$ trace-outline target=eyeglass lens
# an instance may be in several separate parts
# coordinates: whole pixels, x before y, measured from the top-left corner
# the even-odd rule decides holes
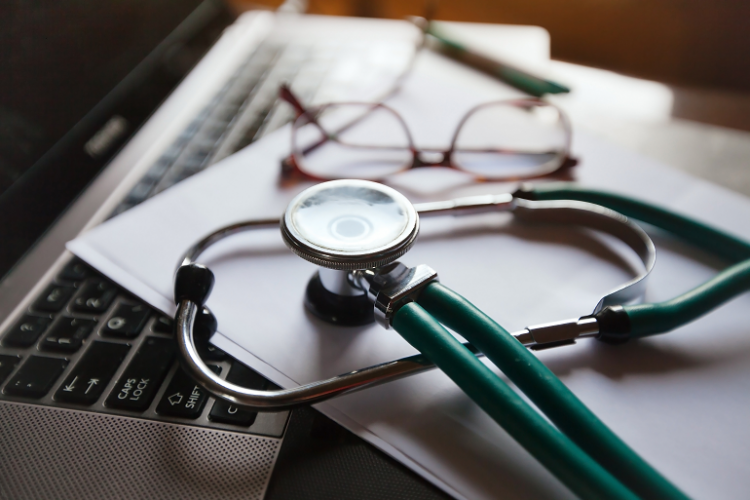
[[[538,176],[556,170],[562,163],[567,155],[568,132],[558,110],[554,107],[542,104],[527,105],[497,102],[484,105],[474,110],[465,120],[456,136],[452,158],[454,165],[463,170],[485,178],[521,178]]]
[[[410,167],[413,157],[408,134],[403,124],[393,112],[386,108],[371,104],[331,104],[312,112],[313,118],[304,115],[295,123],[294,140],[294,154],[301,169],[314,176],[327,179],[344,178],[379,179]]]

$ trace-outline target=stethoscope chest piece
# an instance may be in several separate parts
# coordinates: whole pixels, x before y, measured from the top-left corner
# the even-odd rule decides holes
[[[388,330],[403,306],[419,300],[425,290],[438,280],[437,272],[424,263],[410,268],[397,260],[415,244],[419,229],[419,218],[423,217],[509,211],[526,223],[571,224],[604,232],[620,240],[639,256],[645,269],[639,275],[602,298],[591,315],[529,327],[513,335],[521,344],[533,349],[569,345],[579,338],[592,337],[612,342],[631,335],[620,323],[625,305],[642,295],[644,283],[655,263],[655,249],[647,234],[620,214],[596,205],[568,200],[535,201],[506,193],[411,205],[401,194],[383,185],[359,180],[343,180],[315,185],[292,199],[281,221],[277,218],[248,220],[221,227],[199,240],[186,251],[176,272],[174,297],[178,308],[176,316],[178,350],[185,369],[209,392],[234,404],[267,409],[280,409],[298,405],[316,403],[332,397],[430,369],[433,365],[412,357],[390,361],[287,390],[262,391],[238,386],[220,377],[202,361],[194,343],[207,340],[217,327],[216,318],[204,307],[214,282],[213,272],[197,261],[206,250],[219,241],[245,231],[280,228],[284,241],[298,255],[320,266],[308,284],[305,304],[311,313],[336,325],[362,325],[374,321]]]
[[[373,308],[364,291],[352,285],[350,271],[378,268],[395,261],[409,250],[415,242],[419,231],[419,217],[413,205],[400,193],[384,185],[368,181],[347,179],[322,183],[305,190],[291,201],[281,221],[281,234],[286,245],[297,255],[321,267],[308,283],[304,304],[312,314],[331,323],[352,326],[367,324],[373,321]]]

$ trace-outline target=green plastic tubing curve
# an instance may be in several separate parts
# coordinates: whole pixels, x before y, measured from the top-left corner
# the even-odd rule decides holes
[[[697,246],[737,264],[721,272],[711,280],[669,301],[653,304],[642,304],[623,307],[630,321],[630,337],[642,337],[666,332],[694,320],[734,297],[750,289],[750,243],[676,213],[627,197],[601,191],[586,189],[567,184],[540,186],[520,195],[535,200],[557,200],[570,199],[598,204],[619,212],[626,216],[642,221],[674,234]]]
[[[524,401],[504,382],[480,361],[418,304],[412,302],[401,307],[394,315],[392,325],[406,340],[440,368],[472,399],[499,424],[522,446],[575,494],[584,499],[623,499],[636,500],[636,496],[564,435],[556,429]]]
[[[509,333],[465,298],[437,282],[433,282],[424,289],[416,301],[440,322],[457,332],[481,351],[516,384],[561,431],[623,484],[641,498],[658,500],[687,499],[685,495],[656,471],[621,440],[602,422],[540,361]]]
[[[609,208],[624,215],[647,223],[669,232],[703,249],[734,263],[750,258],[750,243],[694,220],[662,208],[628,197],[607,192],[583,188],[570,184],[551,184],[537,186],[521,196],[534,200],[574,200],[592,203]]]
[[[627,306],[623,307],[628,316],[631,325],[630,336],[635,338],[667,332],[691,321],[699,317],[738,295],[750,289],[750,260],[746,260],[723,271],[710,280],[684,294],[668,301],[652,304],[647,303]]]

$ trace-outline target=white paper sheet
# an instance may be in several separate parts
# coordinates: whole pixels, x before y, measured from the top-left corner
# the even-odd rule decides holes
[[[747,496],[750,432],[745,422],[750,408],[750,327],[746,326],[750,297],[744,296],[677,332],[614,348],[586,340],[575,346],[538,354],[582,400],[639,453],[692,496],[700,498],[743,498]],[[292,255],[284,246],[277,231],[267,230],[234,237],[211,248],[200,260],[215,272],[217,283],[208,304],[218,317],[220,333],[212,341],[284,388],[415,353],[395,332],[375,326],[356,328],[333,327],[314,318],[301,306],[305,286],[316,267]],[[509,329],[588,314],[600,296],[632,275],[630,262],[590,235],[563,228],[532,228],[512,224],[505,215],[492,215],[475,218],[425,220],[417,246],[401,260],[410,265],[425,263],[438,270],[443,283],[461,293]],[[518,446],[441,373],[434,371],[319,404],[319,409],[458,498],[566,498],[572,495]],[[222,226],[244,219],[280,216],[289,200],[307,185],[284,188],[278,184],[278,161],[289,152],[289,131],[283,129],[207,170],[69,243],[70,249],[115,281],[159,309],[173,313],[172,277],[184,251],[202,236]],[[750,239],[750,200],[581,134],[575,137],[575,151],[583,159],[575,174],[582,184],[615,190],[676,209]],[[447,84],[418,72],[391,104],[404,114],[419,144],[445,145],[460,115],[473,104],[515,93],[486,79],[450,76]],[[661,234],[654,233],[660,256],[649,286],[648,301],[670,298],[712,276],[722,264]],[[415,201],[511,190],[512,185],[468,183],[452,174],[416,172],[396,177],[391,184]]]

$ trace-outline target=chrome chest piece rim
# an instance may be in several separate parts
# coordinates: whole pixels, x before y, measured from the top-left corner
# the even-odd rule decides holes
[[[354,270],[378,267],[394,261],[407,252],[415,243],[419,230],[419,215],[407,198],[392,188],[369,181],[345,179],[318,184],[304,191],[291,201],[281,221],[281,233],[284,241],[291,251],[302,258],[322,267],[339,270]]]

